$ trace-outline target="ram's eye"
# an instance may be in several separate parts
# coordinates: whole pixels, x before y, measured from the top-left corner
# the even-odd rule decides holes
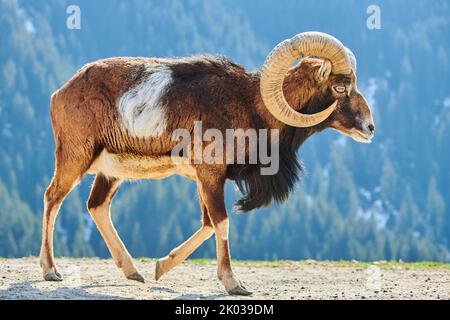
[[[346,87],[344,86],[335,86],[334,89],[336,92],[341,94],[346,92]]]

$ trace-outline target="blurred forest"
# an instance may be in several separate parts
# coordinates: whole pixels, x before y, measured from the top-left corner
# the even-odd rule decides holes
[[[259,68],[272,47],[282,40],[302,31],[316,30],[331,33],[354,51],[358,59],[358,85],[373,107],[377,133],[372,145],[359,144],[334,132],[324,132],[308,140],[299,153],[308,172],[287,202],[246,214],[232,214],[233,203],[240,195],[231,182],[227,185],[227,202],[231,220],[230,243],[233,257],[241,259],[330,259],[389,260],[393,259],[450,261],[450,99],[450,6],[447,0],[376,1],[381,9],[381,30],[369,30],[366,26],[367,8],[373,1],[349,0],[296,0],[126,1],[111,0],[91,1],[60,0],[42,1],[0,0],[0,257],[17,257],[39,253],[43,193],[53,173],[54,145],[49,116],[49,99],[51,94],[85,63],[108,56],[182,56],[203,53],[224,54],[251,70]],[[113,204],[113,217],[119,232],[133,256],[162,257],[193,233],[201,225],[195,183],[176,177],[161,181],[142,181],[123,184]],[[107,249],[89,216],[85,204],[93,177],[87,177],[66,199],[57,221],[55,248],[57,255],[109,257]],[[81,30],[68,30],[66,7],[76,3],[81,9]],[[194,257],[215,257],[212,238],[195,253]]]

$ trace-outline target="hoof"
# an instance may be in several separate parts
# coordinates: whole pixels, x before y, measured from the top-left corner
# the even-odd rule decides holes
[[[162,269],[159,261],[157,261],[155,268],[155,279],[157,282],[164,273],[164,271]]]
[[[130,280],[134,280],[142,283],[145,283],[145,281],[143,277],[137,272],[134,273],[128,276],[125,277]]]
[[[62,281],[63,279],[63,278],[60,273],[56,272],[50,272],[44,275],[44,279],[47,281]]]
[[[230,290],[227,290],[228,294],[233,295],[248,296],[252,294],[253,293],[247,290],[242,286],[241,285],[237,285],[237,286]]]

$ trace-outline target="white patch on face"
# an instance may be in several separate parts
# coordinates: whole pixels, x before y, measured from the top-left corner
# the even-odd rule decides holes
[[[334,123],[333,129],[349,137],[358,142],[363,143],[371,143],[373,136],[374,138],[374,133],[369,129],[369,125],[373,125],[373,121],[371,116],[364,119],[358,115],[355,120],[359,123],[359,127],[363,130],[359,130],[355,128],[347,129],[343,128],[339,124]]]
[[[143,138],[160,136],[165,130],[167,125],[165,112],[161,99],[166,89],[172,80],[172,75],[170,69],[163,67],[149,67],[150,74],[140,83],[123,94],[119,99],[117,103],[118,110],[125,128],[134,136]]]
[[[371,138],[365,136],[360,133],[361,132],[355,129],[348,130],[344,130],[336,128],[331,128],[334,130],[349,137],[358,142],[363,143],[371,143]]]

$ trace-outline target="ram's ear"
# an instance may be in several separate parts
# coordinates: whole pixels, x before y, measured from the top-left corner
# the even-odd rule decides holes
[[[316,61],[313,66],[315,67],[315,75],[314,73],[315,78],[318,83],[321,83],[327,80],[331,74],[332,68],[331,62],[328,60],[321,60],[323,59]]]

